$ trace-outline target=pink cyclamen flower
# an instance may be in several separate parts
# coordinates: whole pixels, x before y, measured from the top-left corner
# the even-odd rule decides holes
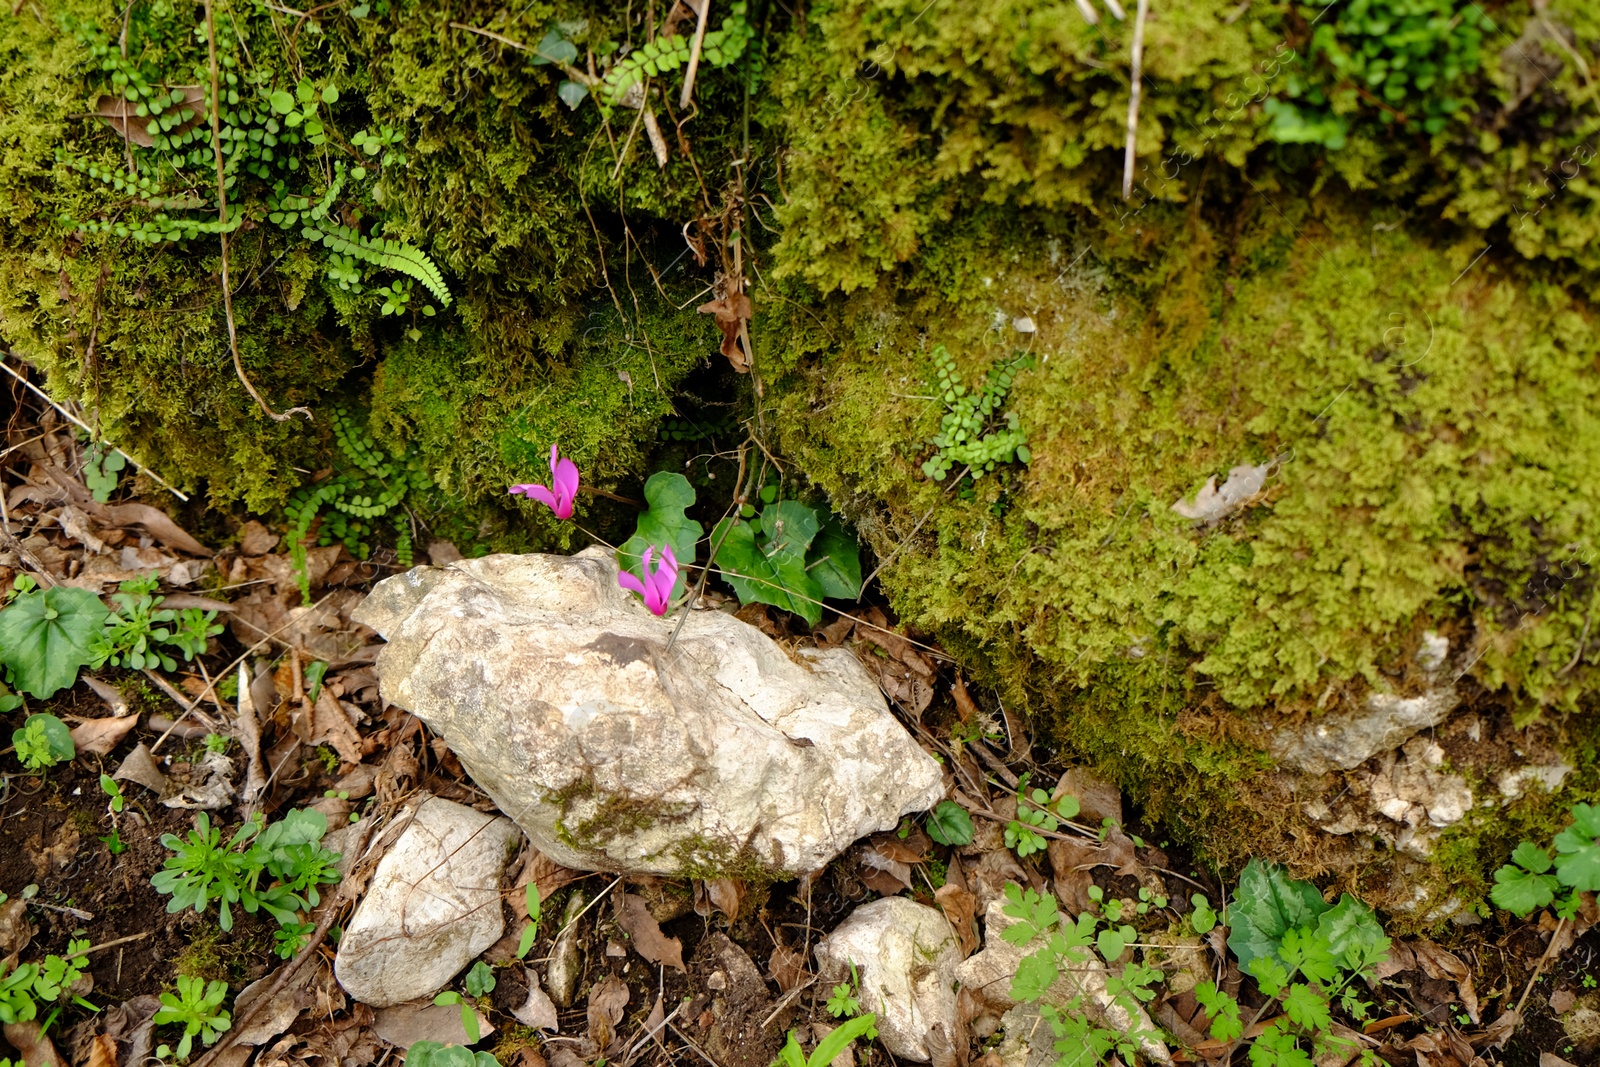
[[[642,570],[645,576],[643,580],[628,571],[621,571],[618,576],[618,582],[621,587],[641,595],[648,610],[658,617],[665,614],[678,574],[678,566],[670,545],[662,548],[659,565],[653,573],[651,567],[654,547],[647,547],[642,556]]]
[[[579,472],[574,462],[567,458],[558,458],[558,446],[553,444],[550,453],[550,465],[553,491],[540,483],[512,485],[508,491],[512,494],[523,494],[550,507],[557,518],[563,520],[569,519],[572,515],[575,496],[579,483]]]

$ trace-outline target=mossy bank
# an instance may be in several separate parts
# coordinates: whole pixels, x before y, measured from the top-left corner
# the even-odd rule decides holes
[[[713,10],[720,48],[682,104],[683,65],[664,60],[629,102],[614,74],[664,26],[609,6],[374,3],[301,18],[258,3],[217,7],[220,71],[238,82],[229,129],[325,131],[237,170],[229,251],[240,365],[271,407],[356,408],[380,444],[416,455],[453,508],[499,544],[561,545],[555,525],[499,510],[505,485],[534,475],[553,441],[602,489],[635,485],[649,471],[662,419],[722,404],[856,524],[903,619],[936,634],[1003,700],[1032,712],[1039,737],[1104,768],[1168,826],[1226,865],[1262,852],[1360,882],[1399,862],[1307,828],[1295,780],[1274,776],[1270,737],[1358,705],[1372,691],[1411,696],[1425,633],[1446,638],[1465,714],[1532,730],[1572,768],[1553,800],[1536,789],[1502,809],[1480,781],[1474,815],[1447,828],[1426,866],[1434,885],[1477,884],[1514,835],[1599,792],[1592,611],[1600,452],[1594,322],[1597,16],[1588,5],[1414,3],[1157,5],[1146,28],[1133,190],[1122,196],[1132,26],[1107,15],[1091,26],[1075,4],[1018,0],[971,9],[891,0],[831,0],[795,16],[775,4]],[[92,113],[129,72],[166,90],[208,75],[201,7],[136,3],[128,19],[90,0],[34,1],[1,18],[0,337],[148,465],[219,502],[271,509],[327,463],[329,420],[269,419],[235,374],[221,292],[214,173],[201,135],[167,171]],[[968,386],[1007,366],[1005,398],[1031,461],[934,482],[923,470],[949,405],[933,353],[941,345]],[[731,270],[749,291],[751,375],[730,372],[715,319],[694,308],[725,295]],[[1266,472],[1245,505],[1202,525],[1171,508],[1242,465]],[[165,209],[84,169],[126,173],[130,160],[162,178]],[[413,249],[435,267],[451,299],[442,302],[415,261],[366,247],[380,238]],[[616,518],[586,497],[591,525]]]

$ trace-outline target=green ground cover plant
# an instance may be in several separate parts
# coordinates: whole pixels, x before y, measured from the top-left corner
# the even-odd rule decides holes
[[[295,940],[287,944],[280,938],[280,955],[292,956],[305,932],[301,915],[320,904],[320,887],[338,881],[335,865],[340,857],[319,844],[327,829],[326,818],[314,809],[295,809],[276,822],[266,823],[260,818],[249,820],[224,843],[221,828],[212,826],[207,812],[197,813],[194,827],[184,839],[172,834],[163,835],[162,844],[175,853],[151,880],[158,892],[170,896],[169,913],[189,908],[203,915],[210,902],[217,901],[221,930],[233,929],[232,905],[239,904],[248,915],[264,910],[284,928],[293,928]]]

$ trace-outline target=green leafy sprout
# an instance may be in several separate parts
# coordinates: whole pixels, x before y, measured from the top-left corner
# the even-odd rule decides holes
[[[1580,904],[1580,893],[1600,890],[1600,807],[1579,803],[1572,808],[1573,824],[1555,836],[1556,855],[1553,859],[1549,852],[1528,841],[1521,842],[1511,855],[1511,861],[1496,871],[1490,896],[1493,903],[1523,918],[1540,908],[1554,904],[1559,917],[1572,919]]]
[[[239,904],[250,915],[262,910],[273,916],[282,928],[302,925],[300,914],[320,904],[320,886],[338,881],[337,856],[319,845],[326,831],[326,819],[319,811],[290,810],[283,820],[264,826],[257,820],[247,821],[224,845],[220,829],[211,826],[207,812],[197,813],[195,827],[184,840],[172,834],[163,835],[162,844],[175,852],[151,880],[158,892],[170,895],[169,913],[191,908],[202,915],[210,901],[218,901],[219,924],[224,931],[232,930],[232,904]]]
[[[27,770],[45,770],[73,759],[76,753],[69,728],[56,716],[46,713],[30,715],[22,727],[12,732],[12,740],[17,757]]]
[[[212,1045],[231,1024],[231,1015],[221,1005],[227,994],[227,985],[218,979],[207,982],[202,978],[179,975],[176,980],[176,993],[162,993],[159,998],[162,1006],[153,1016],[156,1025],[175,1024],[183,1026],[183,1034],[176,1048],[177,1059],[186,1059],[191,1051],[194,1037],[198,1035],[206,1046]]]

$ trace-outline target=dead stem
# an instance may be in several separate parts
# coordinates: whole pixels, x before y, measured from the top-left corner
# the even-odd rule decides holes
[[[225,227],[228,220],[224,163],[220,135],[220,116],[221,98],[214,15],[212,0],[205,0],[205,13],[208,42],[208,57],[211,95],[210,120],[217,184],[219,219]],[[236,325],[230,288],[228,235],[225,228],[219,234],[221,253],[221,281],[231,357],[237,377],[263,412],[275,421],[287,421],[294,413],[302,413],[310,421],[313,416],[307,407],[294,407],[281,414],[274,412],[257,391],[244,370],[238,347]]]

